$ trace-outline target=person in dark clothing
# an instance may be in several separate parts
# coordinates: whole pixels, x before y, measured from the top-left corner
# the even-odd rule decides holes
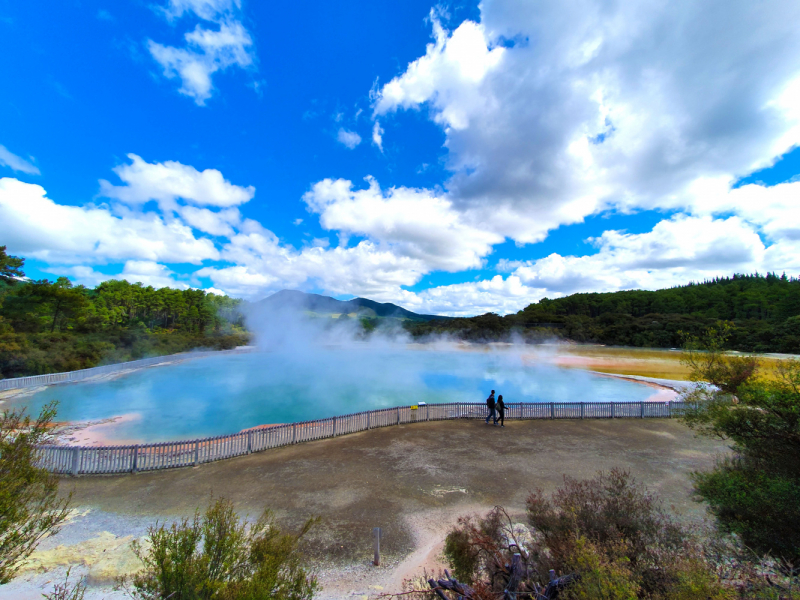
[[[502,395],[499,395],[496,403],[497,417],[495,420],[495,424],[500,423],[501,427],[504,427],[504,422],[505,406]]]
[[[486,424],[488,424],[490,419],[494,419],[494,423],[495,425],[497,420],[496,418],[495,405],[496,407],[495,394],[495,390],[492,390],[490,396],[487,398],[486,403],[488,410],[488,415],[486,419]]]

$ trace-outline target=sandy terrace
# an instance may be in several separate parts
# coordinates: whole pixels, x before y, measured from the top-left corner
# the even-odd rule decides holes
[[[444,533],[459,515],[483,511],[499,503],[520,514],[528,491],[538,485],[549,491],[559,485],[565,472],[580,478],[617,465],[628,469],[688,519],[701,518],[702,508],[690,500],[689,471],[709,467],[724,445],[698,438],[674,420],[647,420],[510,421],[505,428],[487,426],[481,421],[435,422],[385,428],[337,438],[292,446],[193,468],[120,476],[63,478],[62,490],[74,492],[75,518],[60,534],[44,542],[26,571],[13,583],[0,587],[0,598],[40,598],[41,590],[70,564],[80,565],[74,571],[88,575],[93,587],[87,598],[115,598],[108,585],[114,576],[135,567],[128,542],[144,534],[148,523],[190,514],[196,506],[205,504],[211,494],[231,498],[243,513],[255,514],[268,505],[287,527],[296,527],[309,516],[318,515],[324,520],[308,541],[324,587],[321,598],[368,597],[399,588],[402,579],[424,566],[435,567]],[[371,568],[371,527],[383,527],[384,567]]]

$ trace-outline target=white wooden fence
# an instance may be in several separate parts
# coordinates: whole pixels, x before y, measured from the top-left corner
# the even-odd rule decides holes
[[[25,388],[80,381],[101,375],[113,373],[160,364],[178,362],[184,360],[231,353],[235,354],[250,351],[250,347],[242,347],[233,350],[189,352],[143,359],[73,371],[69,372],[55,373],[17,378],[0,379],[0,391],[14,389]]]
[[[247,430],[236,434],[184,441],[122,446],[85,447],[65,446],[40,446],[40,464],[52,472],[60,474],[99,474],[128,473],[197,465],[307,441],[334,437],[381,427],[427,421],[462,419],[485,419],[488,412],[484,403],[447,403],[387,408],[316,420]],[[511,420],[545,419],[668,418],[682,414],[686,404],[679,402],[579,402],[569,403],[552,402],[548,403],[507,403],[505,418]]]

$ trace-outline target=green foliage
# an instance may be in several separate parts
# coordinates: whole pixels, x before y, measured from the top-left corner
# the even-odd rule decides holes
[[[367,336],[374,332],[378,325],[378,318],[371,318],[363,317],[359,319],[359,320],[363,334]]]
[[[228,349],[248,342],[239,308],[241,301],[196,290],[157,289],[124,281],[106,281],[92,289],[74,285],[62,276],[55,281],[31,281],[0,287],[0,377],[13,377],[74,370],[98,365],[184,351],[196,348]]]
[[[69,497],[58,497],[58,480],[56,476],[37,466],[37,455],[36,446],[44,440],[55,413],[55,406],[51,404],[43,408],[38,418],[34,420],[18,411],[3,411],[0,415],[0,584],[8,582],[44,536],[56,533],[67,516]]]
[[[800,480],[795,477],[765,469],[757,462],[753,463],[745,459],[727,459],[719,461],[714,471],[694,474],[693,479],[696,494],[709,504],[710,511],[716,518],[722,530],[739,535],[745,545],[759,553],[768,553],[796,565],[800,556]]]
[[[480,555],[478,548],[472,544],[472,539],[468,531],[464,528],[457,528],[450,531],[446,537],[443,553],[452,569],[454,576],[459,580],[468,584],[472,584],[479,565]]]
[[[611,545],[607,548],[601,548],[581,535],[575,541],[573,552],[569,558],[570,568],[581,576],[576,583],[568,587],[563,594],[564,600],[636,600],[641,589],[630,567],[630,561],[626,556],[624,544]]]
[[[655,291],[634,290],[609,293],[574,294],[563,298],[541,300],[514,314],[501,317],[492,313],[469,318],[404,323],[405,328],[416,338],[438,335],[447,335],[477,342],[519,339],[532,342],[555,338],[622,346],[673,348],[681,346],[686,334],[698,336],[721,319],[733,323],[726,348],[746,351],[800,353],[800,280],[769,274],[741,275]]]
[[[693,474],[695,490],[699,498],[706,501],[721,530],[738,534],[746,545],[759,553],[769,553],[789,563],[797,564],[800,560],[800,361],[782,360],[772,378],[760,380],[755,378],[752,371],[748,377],[741,376],[748,371],[719,353],[720,337],[726,332],[711,329],[698,346],[707,350],[705,358],[695,361],[692,375],[695,380],[715,380],[716,388],[700,386],[685,396],[689,408],[683,418],[684,422],[702,434],[731,442],[733,456],[719,460],[713,471]]]
[[[7,255],[6,250],[6,245],[0,247],[0,281],[13,284],[17,278],[25,277],[22,268],[24,265],[24,259],[22,258]]]
[[[741,386],[756,376],[760,364],[756,357],[731,355],[725,352],[725,347],[734,327],[729,322],[720,322],[714,327],[710,327],[700,336],[688,336],[684,342],[684,355],[680,361],[691,369],[690,376],[691,381],[710,383],[725,394],[736,394]]]
[[[148,545],[134,544],[134,552],[145,568],[133,577],[131,584],[134,597],[149,600],[169,598],[173,600],[304,600],[312,597],[318,586],[315,578],[302,565],[298,543],[314,522],[309,520],[298,535],[283,533],[276,525],[272,513],[266,510],[256,522],[249,525],[238,518],[230,501],[218,500],[210,506],[202,516],[197,512],[192,520],[185,519],[166,528],[162,525],[149,528]]]

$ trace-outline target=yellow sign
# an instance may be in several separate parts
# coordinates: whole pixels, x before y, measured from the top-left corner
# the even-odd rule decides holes
[[[418,405],[413,405],[409,408],[411,408],[411,410],[416,410],[418,409]]]

